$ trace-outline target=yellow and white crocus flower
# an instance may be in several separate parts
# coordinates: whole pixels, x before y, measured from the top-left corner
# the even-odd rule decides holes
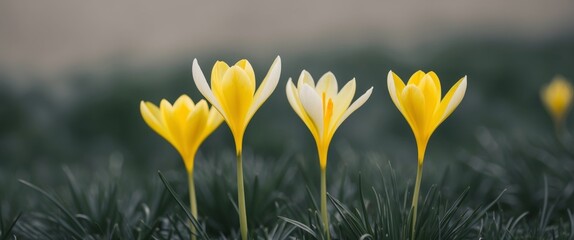
[[[211,87],[209,86],[205,77],[196,59],[194,59],[192,70],[194,80],[196,85],[205,98],[217,108],[227,123],[233,135],[236,146],[237,164],[238,201],[240,224],[240,231],[243,240],[247,240],[248,236],[248,231],[244,189],[243,182],[242,157],[242,144],[243,138],[246,128],[254,114],[273,92],[277,85],[279,80],[281,69],[281,58],[278,56],[271,66],[266,76],[258,88],[256,88],[256,82],[254,70],[247,60],[241,60],[231,67],[223,61],[217,61],[213,67],[211,77]]]
[[[194,81],[197,87],[204,97],[217,108],[224,118],[232,132],[236,144],[236,148],[239,153],[242,149],[242,141],[247,125],[255,113],[272,93],[278,84],[281,70],[281,58],[278,56],[273,63],[266,76],[256,91],[256,82],[254,70],[248,61],[244,59],[239,61],[231,67],[226,63],[222,61],[217,61],[213,67],[211,75],[211,87],[209,86],[205,77],[196,59],[194,59],[192,69]]]
[[[406,86],[398,75],[390,71],[387,78],[388,89],[392,100],[409,124],[415,136],[418,149],[418,158],[419,164],[422,164],[427,144],[431,136],[435,130],[456,108],[464,97],[467,85],[467,76],[462,78],[449,90],[445,96],[441,100],[441,85],[438,77],[433,71],[426,73],[419,71],[415,72],[410,78]]]
[[[222,123],[223,119],[217,110],[213,108],[209,109],[207,102],[201,99],[196,105],[187,95],[182,95],[175,101],[173,105],[166,100],[162,99],[159,107],[150,102],[140,101],[140,111],[144,120],[153,130],[172,144],[179,153],[183,159],[187,172],[192,172],[194,167],[194,159],[199,147],[206,138]]]
[[[350,81],[339,91],[337,80],[334,75],[330,72],[323,75],[316,84],[310,74],[306,71],[302,71],[296,87],[290,78],[286,87],[286,94],[289,102],[296,113],[303,121],[310,131],[316,141],[318,152],[321,171],[321,212],[325,233],[328,239],[330,239],[329,224],[329,216],[327,211],[326,190],[326,176],[327,156],[329,147],[331,140],[337,129],[347,117],[365,103],[372,93],[372,87],[354,102],[352,103],[356,88],[355,78]]]
[[[315,139],[319,153],[320,165],[322,169],[326,168],[327,162],[327,154],[330,142],[337,129],[347,117],[365,103],[372,93],[372,87],[368,90],[354,102],[352,103],[356,88],[355,78],[350,81],[339,91],[337,80],[334,75],[330,72],[323,75],[316,84],[310,74],[306,71],[302,71],[296,87],[290,78],[287,84],[286,89],[287,98],[291,106],[308,128]]]
[[[552,82],[542,89],[541,94],[542,101],[544,105],[550,114],[553,119],[556,126],[557,131],[560,131],[561,126],[571,105],[572,100],[574,92],[571,84],[562,76],[556,76],[552,81]]]

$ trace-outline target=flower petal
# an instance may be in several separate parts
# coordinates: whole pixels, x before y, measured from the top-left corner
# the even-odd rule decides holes
[[[297,89],[302,89],[303,84],[306,84],[312,87],[313,88],[315,88],[315,83],[310,73],[305,70],[303,70],[300,75],[298,79],[297,85]]]
[[[281,68],[281,60],[280,56],[277,56],[270,68],[266,76],[258,88],[253,98],[253,102],[248,112],[246,121],[249,122],[255,113],[268,98],[272,93],[275,89],[278,83],[280,78]]]
[[[306,112],[303,106],[302,105],[298,95],[298,91],[290,78],[286,86],[286,92],[288,100],[291,106],[294,110],[297,115],[301,118],[304,123],[308,128],[313,136],[316,140],[319,140],[318,130]]]
[[[466,89],[467,85],[467,77],[465,76],[459,80],[449,91],[441,101],[440,110],[438,110],[438,113],[442,113],[440,118],[436,126],[437,127],[450,115],[459,104],[462,100],[465,94]]]
[[[388,90],[392,100],[395,105],[399,110],[402,114],[402,109],[400,100],[398,96],[402,93],[403,89],[404,89],[405,85],[398,75],[391,71],[389,71],[387,78],[387,82]]]
[[[351,114],[364,104],[369,98],[372,93],[373,89],[373,87],[369,89],[361,96],[354,102],[351,105],[345,112],[337,122],[333,129],[334,129],[331,134],[334,134],[335,131],[350,115]]]
[[[421,79],[426,75],[423,71],[419,70],[413,74],[409,79],[407,83],[407,85],[413,84],[418,86],[420,82]]]
[[[333,98],[336,94],[337,96],[338,89],[338,85],[335,77],[333,73],[331,72],[326,72],[318,81],[316,87],[315,86],[316,91],[320,93],[325,92],[328,98]]]
[[[226,114],[228,123],[234,134],[242,134],[247,124],[246,117],[249,110],[253,103],[253,99],[255,90],[255,86],[245,71],[237,66],[233,66],[227,71],[223,77],[221,95],[218,95],[217,91],[215,96],[220,100]]]
[[[356,87],[356,82],[354,78],[352,80],[345,84],[341,90],[333,99],[333,116],[335,121],[332,121],[330,128],[336,126],[339,121],[339,119],[343,116],[344,112],[348,109],[353,99],[355,93]]]
[[[407,121],[411,127],[415,136],[417,140],[422,139],[424,131],[425,131],[427,122],[425,118],[425,100],[424,96],[422,92],[417,86],[410,84],[406,86],[401,95],[401,99],[400,100],[404,109],[404,115]]]
[[[239,61],[234,65],[237,66],[238,66],[244,70],[252,81],[255,82],[256,80],[254,71],[251,64],[250,64],[248,60],[244,59],[243,59]]]
[[[324,126],[323,117],[323,106],[321,97],[318,94],[313,88],[306,84],[303,84],[302,88],[298,90],[301,103],[305,111],[308,115],[313,123],[315,127],[318,131],[318,136],[323,139],[323,130]]]
[[[198,63],[197,59],[194,59],[192,67],[192,73],[194,81],[196,85],[196,86],[201,93],[212,105],[216,107],[223,116],[225,118],[226,115],[221,105],[214,95],[208,84],[206,79]]]
[[[147,102],[141,101],[140,104],[140,112],[144,120],[149,127],[161,136],[171,143],[170,135],[165,128],[161,119],[161,114],[159,108],[151,102]]]

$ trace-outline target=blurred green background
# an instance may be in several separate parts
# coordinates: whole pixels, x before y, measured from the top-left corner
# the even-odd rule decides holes
[[[282,58],[281,80],[275,92],[257,113],[248,127],[244,145],[256,155],[274,159],[305,156],[309,165],[316,165],[314,142],[308,131],[289,106],[285,94],[287,78],[297,78],[304,68],[317,79],[325,72],[332,71],[341,84],[353,78],[357,78],[357,96],[374,85],[374,93],[366,104],[352,115],[339,129],[332,142],[330,171],[337,172],[361,158],[346,158],[345,149],[350,149],[362,156],[373,154],[384,156],[383,165],[390,159],[397,169],[406,169],[404,179],[414,178],[416,146],[410,129],[390,99],[386,85],[387,72],[391,69],[406,81],[415,70],[434,71],[440,76],[444,93],[463,76],[468,75],[468,87],[465,98],[453,115],[440,126],[431,139],[427,152],[426,166],[430,185],[440,178],[449,165],[472,165],[473,156],[482,155],[481,138],[485,132],[512,139],[526,140],[552,139],[553,130],[550,119],[540,102],[539,90],[558,73],[574,81],[574,1],[500,1],[362,2],[320,2],[298,1],[270,2],[201,2],[113,1],[83,2],[63,1],[4,1],[0,2],[0,186],[0,201],[13,202],[23,193],[16,179],[23,179],[46,186],[60,187],[65,177],[61,169],[64,164],[87,179],[97,179],[100,171],[123,171],[135,182],[156,179],[156,171],[183,171],[183,164],[173,148],[144,124],[139,113],[139,101],[145,100],[157,103],[163,98],[173,101],[181,94],[188,94],[196,101],[201,98],[191,78],[191,62],[197,58],[205,73],[209,73],[214,62],[221,59],[230,63],[246,58],[253,64],[259,84],[277,54]],[[222,154],[234,148],[228,126],[222,125],[201,147],[200,158]],[[452,179],[464,178],[465,173],[457,170]],[[571,130],[574,126],[570,117],[566,124]]]

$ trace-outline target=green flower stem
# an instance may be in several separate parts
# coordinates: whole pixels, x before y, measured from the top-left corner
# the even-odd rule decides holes
[[[329,221],[329,217],[327,209],[327,200],[326,179],[326,167],[325,169],[321,169],[321,214],[323,221],[325,232],[328,240],[329,238],[330,240]]]
[[[415,232],[416,227],[417,213],[418,204],[420,188],[423,170],[423,165],[424,164],[420,163],[418,165],[415,186],[412,203],[413,214],[412,223],[412,229],[411,240],[414,240],[416,236],[416,230]]]
[[[238,196],[238,203],[239,211],[240,225],[240,229],[241,235],[243,240],[247,240],[248,232],[247,217],[245,204],[244,181],[243,181],[242,158],[242,153],[239,151],[237,154],[237,174]]]
[[[189,172],[188,173],[188,182],[191,211],[193,217],[197,220],[198,218],[196,196],[194,183],[193,170]],[[190,228],[192,232],[192,240],[196,240],[196,237],[197,230],[190,220]]]

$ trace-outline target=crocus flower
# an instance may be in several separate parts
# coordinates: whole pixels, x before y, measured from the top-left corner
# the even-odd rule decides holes
[[[192,70],[194,80],[197,87],[204,97],[216,107],[222,115],[229,127],[233,135],[236,144],[238,189],[238,200],[240,219],[240,223],[242,239],[247,239],[247,221],[244,196],[242,162],[242,144],[244,133],[249,122],[255,113],[272,93],[278,84],[281,70],[281,58],[278,56],[271,66],[266,76],[258,88],[256,88],[256,82],[254,70],[248,61],[244,59],[239,61],[231,67],[223,61],[217,61],[213,67],[211,77],[211,87],[209,86],[205,77],[196,59],[194,59]]]
[[[571,105],[573,94],[573,89],[571,84],[562,76],[556,76],[551,83],[546,86],[542,89],[541,94],[542,101],[548,111],[553,119],[557,130],[560,131],[562,124]]]
[[[159,107],[150,102],[141,101],[140,106],[140,111],[144,120],[151,128],[175,147],[183,159],[188,175],[190,194],[190,203],[193,216],[197,219],[197,210],[193,178],[194,160],[199,147],[206,138],[223,122],[223,118],[215,108],[209,109],[207,102],[201,99],[196,105],[187,95],[181,95],[172,106],[167,100],[162,99]]]
[[[413,131],[416,140],[418,151],[418,164],[416,181],[412,204],[413,211],[412,234],[411,239],[415,239],[415,231],[420,184],[422,177],[422,168],[424,160],[424,156],[427,144],[432,134],[436,129],[456,108],[463,98],[466,90],[467,82],[466,76],[462,78],[449,90],[445,96],[441,99],[441,85],[438,77],[433,71],[426,73],[419,71],[415,72],[410,78],[406,85],[397,75],[390,71],[387,78],[388,89],[392,100],[396,106],[405,118]]]
[[[306,71],[302,71],[296,86],[289,80],[286,86],[286,93],[289,103],[296,113],[303,121],[310,131],[316,141],[322,175],[321,194],[321,208],[325,229],[328,235],[328,217],[326,205],[326,177],[327,155],[329,146],[332,138],[337,129],[347,117],[365,103],[372,93],[372,87],[368,90],[354,102],[352,102],[355,93],[356,85],[355,78],[350,81],[339,91],[337,80],[334,75],[330,72],[323,75],[316,84],[310,74]]]
[[[162,99],[159,108],[151,102],[140,101],[140,111],[144,120],[153,130],[172,144],[183,158],[187,172],[192,172],[194,167],[194,161],[197,150],[203,141],[222,123],[223,119],[217,110],[212,107],[210,110],[205,100],[201,100],[196,104],[186,95],[181,95],[172,106],[167,100]]]

